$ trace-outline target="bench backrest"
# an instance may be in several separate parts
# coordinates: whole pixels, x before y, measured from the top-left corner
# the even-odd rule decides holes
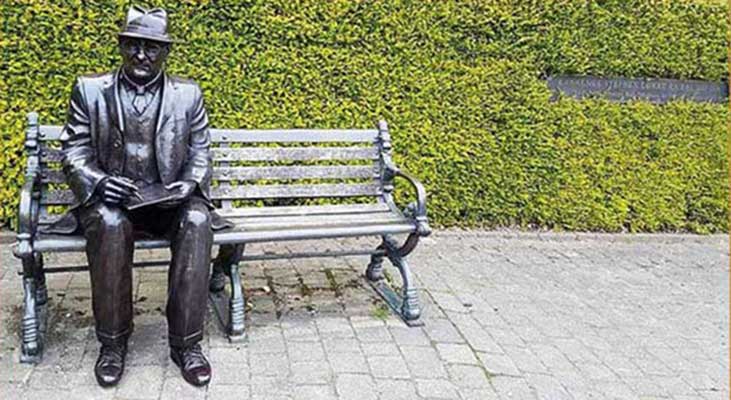
[[[367,201],[376,202],[389,195],[393,187],[382,179],[384,162],[390,162],[390,137],[386,121],[380,121],[377,129],[281,129],[263,130],[211,129],[211,150],[213,161],[213,182],[210,197],[224,209],[232,208],[244,201],[267,200],[281,204],[277,199],[356,198],[352,200],[359,202]],[[62,127],[39,125],[36,117],[31,112],[26,137],[26,148],[30,164],[35,156],[41,173],[40,210],[42,223],[55,219],[48,216],[48,207],[67,206],[75,202],[75,198],[66,184],[61,166],[62,156],[59,139]]]

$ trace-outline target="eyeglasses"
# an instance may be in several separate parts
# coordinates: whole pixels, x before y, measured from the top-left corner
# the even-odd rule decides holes
[[[130,40],[126,40],[121,43],[122,50],[130,55],[134,55],[142,51],[147,57],[154,58],[158,56],[163,50],[164,46],[154,42],[146,41]]]

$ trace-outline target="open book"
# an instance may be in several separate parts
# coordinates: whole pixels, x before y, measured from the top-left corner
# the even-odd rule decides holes
[[[133,210],[165,202],[173,199],[179,194],[177,190],[167,190],[164,185],[160,183],[155,183],[140,188],[139,193],[143,199],[140,199],[135,196],[130,196],[128,201],[123,206],[128,210]]]

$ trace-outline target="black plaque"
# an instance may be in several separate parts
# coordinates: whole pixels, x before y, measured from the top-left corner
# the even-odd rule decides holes
[[[675,100],[682,100],[702,102],[725,103],[728,98],[728,83],[696,80],[687,80],[644,78],[603,77],[589,76],[550,76],[547,81],[550,90],[554,93],[552,100],[556,99],[559,93],[579,99],[596,97],[621,102],[633,100],[642,100],[660,104]]]

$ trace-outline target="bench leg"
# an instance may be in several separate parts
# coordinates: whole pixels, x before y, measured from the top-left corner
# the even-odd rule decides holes
[[[371,260],[367,268],[366,273],[366,277],[369,281],[374,282],[380,281],[384,279],[383,264],[384,254],[374,254],[371,256]],[[377,247],[376,251],[381,251],[385,250],[384,244],[382,244]]]
[[[38,253],[34,253],[30,256],[22,259],[24,274],[23,282],[24,296],[24,311],[21,326],[21,340],[22,338],[20,361],[23,363],[31,363],[36,364],[40,362],[42,358],[43,348],[43,342],[41,326],[41,320],[42,306],[47,302],[47,295],[45,287],[45,280],[39,282],[39,269],[42,269],[42,258]]]
[[[239,245],[222,245],[216,258],[213,262],[213,268],[209,286],[210,294],[209,296],[214,304],[215,310],[231,341],[236,341],[244,338],[245,328],[245,300],[243,294],[241,279],[239,271],[239,263],[244,250],[244,244]],[[229,299],[224,300],[224,291],[227,276],[230,280],[231,286],[231,293]]]
[[[399,247],[397,242],[392,236],[386,236],[384,239],[387,255],[392,264],[399,270],[402,278],[402,303],[400,311],[402,316],[405,321],[414,321],[419,319],[421,313],[417,290],[414,284],[410,268],[404,257],[400,255],[398,251]]]
[[[43,257],[41,253],[34,253],[35,264],[34,266],[35,272],[36,290],[36,306],[47,305],[48,295],[46,283],[45,272],[43,266]]]
[[[231,289],[231,296],[229,302],[229,312],[230,310],[228,331],[230,340],[233,341],[243,338],[245,330],[245,301],[243,296],[242,285],[239,270],[239,262],[230,265]]]
[[[382,244],[377,247],[378,253],[371,256],[371,260],[366,271],[366,276],[371,285],[386,302],[392,310],[400,316],[407,325],[412,326],[419,326],[424,324],[420,319],[421,311],[418,298],[418,294],[414,285],[410,268],[403,255],[399,251],[399,245],[395,238],[389,235],[384,235]],[[386,280],[385,281],[382,264],[385,257],[398,269],[402,278],[402,290],[400,294],[395,293]]]

